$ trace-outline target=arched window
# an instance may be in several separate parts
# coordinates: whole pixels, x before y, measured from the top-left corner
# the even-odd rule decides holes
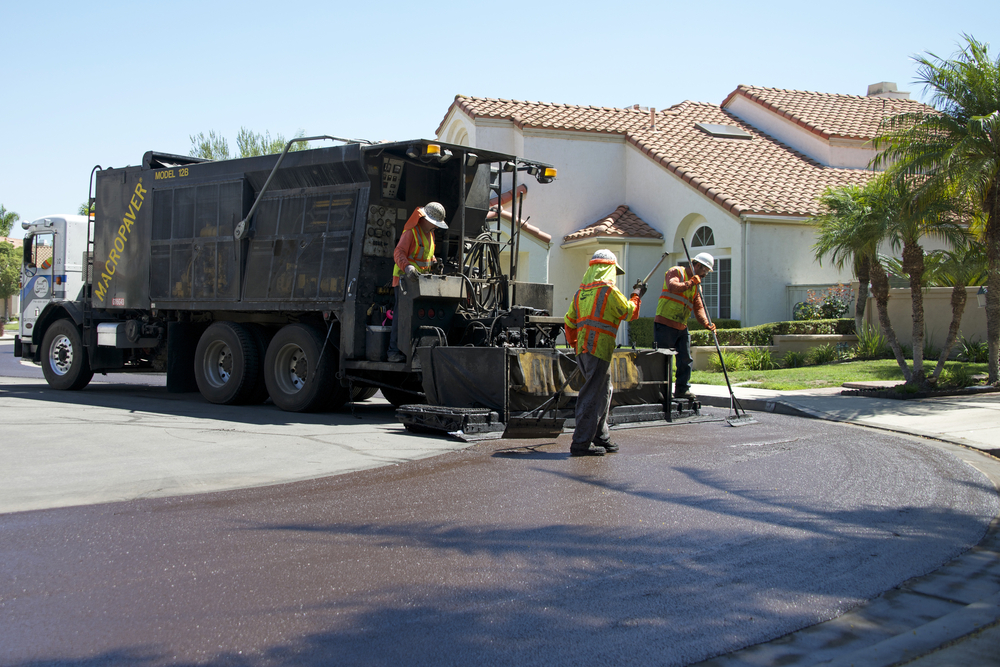
[[[714,235],[712,229],[707,226],[701,226],[695,233],[692,240],[692,247],[713,246],[715,245]]]

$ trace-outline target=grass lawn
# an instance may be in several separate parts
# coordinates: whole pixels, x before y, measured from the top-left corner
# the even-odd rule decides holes
[[[893,380],[903,382],[903,376],[896,360],[876,360],[872,361],[853,361],[766,371],[735,371],[728,373],[731,383],[755,382],[759,384],[746,385],[757,388],[787,391],[840,386],[846,382],[880,381]],[[725,376],[720,372],[694,371],[690,382],[698,384],[725,385]],[[973,374],[987,373],[987,364],[947,362],[945,370],[957,366],[964,366]],[[925,370],[929,373],[933,372],[937,362],[925,363]]]

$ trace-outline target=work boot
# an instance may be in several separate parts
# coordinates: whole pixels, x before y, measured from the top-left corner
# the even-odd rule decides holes
[[[676,392],[673,398],[694,400],[698,397],[689,390],[691,389],[686,389],[682,392]]]
[[[610,441],[606,443],[594,443],[594,446],[600,447],[604,449],[608,453],[617,453],[619,450],[619,445],[616,443]]]
[[[570,452],[571,456],[604,456],[606,451],[604,447],[601,447],[592,445],[587,448],[571,448]]]
[[[397,352],[388,356],[387,359],[389,362],[396,363],[401,363],[406,361],[406,357],[401,352]]]

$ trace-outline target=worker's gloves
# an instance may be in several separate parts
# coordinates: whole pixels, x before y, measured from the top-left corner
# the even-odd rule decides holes
[[[701,277],[697,275],[694,275],[689,282],[694,286],[698,286],[701,282]]]
[[[439,275],[441,273],[442,265],[440,261],[436,258],[433,258],[431,264],[431,273]]]
[[[413,264],[408,264],[405,269],[405,274],[408,279],[414,282],[418,281],[418,272]]]
[[[637,294],[641,299],[647,291],[647,284],[640,281],[637,281],[633,287],[633,294]]]

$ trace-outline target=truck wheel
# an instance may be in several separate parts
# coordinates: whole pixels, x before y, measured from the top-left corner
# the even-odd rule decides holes
[[[259,367],[259,371],[255,380],[255,387],[247,399],[246,403],[252,405],[264,403],[268,399],[269,395],[265,380],[264,362],[268,346],[274,334],[273,330],[255,323],[250,323],[243,325],[250,334],[256,345],[260,362]]]
[[[344,404],[349,396],[347,388],[341,386],[336,378],[338,355],[336,349],[330,345],[320,359],[324,338],[317,329],[301,324],[290,324],[285,326],[274,336],[268,347],[265,362],[265,380],[271,399],[282,410],[294,412],[313,412],[333,409]]]
[[[72,321],[63,319],[55,322],[49,327],[43,338],[41,350],[43,374],[47,382],[52,388],[60,390],[78,390],[87,386],[93,376],[87,352],[83,346],[80,331]]]
[[[422,404],[427,401],[418,395],[401,390],[385,387],[381,388],[383,396],[393,407],[397,408],[401,405],[408,404]]]
[[[210,403],[230,405],[246,403],[253,394],[260,371],[260,356],[255,338],[240,324],[229,322],[215,322],[207,328],[200,338],[195,353],[195,378],[200,392]]]
[[[370,399],[379,391],[379,387],[369,386],[360,386],[353,387],[352,400],[358,402],[364,401]]]

